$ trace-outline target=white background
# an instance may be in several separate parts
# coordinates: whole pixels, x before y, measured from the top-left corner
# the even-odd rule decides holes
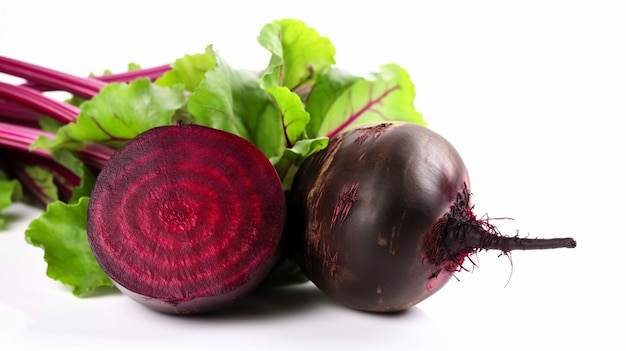
[[[6,211],[10,223],[0,234],[0,349],[40,347],[44,350],[129,349],[291,350],[331,349],[372,350],[490,350],[596,350],[624,348],[624,269],[626,189],[623,122],[626,115],[626,10],[620,1],[352,1],[136,1],[0,0],[0,54],[80,75],[110,69],[121,72],[131,60],[147,67],[170,62],[187,53],[197,53],[210,43],[235,67],[257,69],[266,65],[269,55],[255,40],[263,24],[284,17],[299,18],[332,40],[337,50],[337,66],[359,74],[378,69],[379,64],[395,62],[409,70],[417,90],[416,106],[425,115],[430,127],[448,138],[458,149],[470,170],[477,215],[515,218],[497,222],[503,233],[537,236],[574,236],[580,245],[576,249],[513,253],[512,262],[494,252],[479,253],[477,270],[461,273],[437,294],[407,312],[396,315],[374,315],[351,311],[334,304],[310,285],[256,296],[230,310],[210,316],[183,318],[153,313],[118,293],[78,300],[66,288],[47,278],[41,250],[25,244],[23,230],[40,212],[19,204]]]

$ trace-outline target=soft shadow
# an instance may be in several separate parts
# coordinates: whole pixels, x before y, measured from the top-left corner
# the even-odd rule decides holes
[[[380,312],[360,311],[356,310],[357,313],[360,313],[369,317],[378,318],[387,318],[396,319],[406,315],[415,313],[417,309],[418,308],[409,308],[409,309],[401,311],[387,312]]]
[[[260,289],[236,303],[216,311],[203,314],[191,315],[171,315],[172,317],[196,322],[200,321],[207,322],[237,322],[244,321],[284,319],[299,316],[308,311],[319,310],[330,308],[344,309],[348,313],[360,314],[368,318],[377,319],[402,320],[416,317],[427,318],[424,312],[416,306],[403,311],[381,313],[362,311],[351,309],[336,302],[327,296],[312,283],[276,287],[266,287]]]
[[[189,320],[218,321],[236,321],[247,320],[287,318],[291,316],[298,315],[307,310],[335,304],[314,285],[309,283],[275,287],[263,287],[239,301],[231,305],[210,313],[194,315],[173,315],[173,317]]]
[[[122,292],[115,287],[98,287],[93,291],[86,293],[80,297],[87,299],[108,296],[122,295]]]
[[[115,295],[123,296],[122,292],[115,287],[104,286],[100,286],[92,291],[84,293],[78,298],[83,299],[89,299],[110,296],[117,296]],[[63,290],[65,294],[72,295],[73,293],[73,289],[71,286],[60,283],[61,282],[54,282],[59,284],[57,284],[58,289]]]
[[[27,217],[25,216],[15,212],[7,212],[9,211],[1,213],[1,214],[5,221],[4,226],[0,228],[0,233],[4,232],[8,232],[10,230],[14,228],[14,224],[22,220]]]
[[[30,218],[35,219],[38,213],[44,209],[42,208],[24,201],[13,203],[10,207],[3,210],[0,215],[5,219],[4,226],[0,229],[0,233],[9,231],[15,228],[18,223],[21,224],[26,218]]]

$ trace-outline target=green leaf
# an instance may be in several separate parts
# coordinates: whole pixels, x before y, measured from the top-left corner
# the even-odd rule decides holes
[[[51,151],[53,160],[62,167],[45,167],[38,165],[24,165],[20,166],[24,177],[28,177],[28,181],[31,194],[35,197],[42,203],[46,204],[61,199],[66,200],[70,203],[74,202],[79,198],[83,196],[89,196],[95,183],[96,177],[92,170],[85,165],[83,161],[79,159],[73,151],[69,149],[54,149],[54,139],[41,136],[35,142],[30,145],[31,149],[38,148]],[[62,168],[66,168],[68,172],[61,172]],[[60,195],[62,192],[66,197]],[[71,195],[69,199],[66,198]]]
[[[23,196],[23,191],[21,185],[18,180],[14,179],[9,179],[4,172],[0,171],[0,212],[10,206],[14,202],[21,199]],[[0,215],[0,229],[4,227],[5,219]]]
[[[109,75],[114,73],[112,70],[107,68],[108,69],[104,69],[101,73],[90,72],[88,76],[91,77],[95,77],[100,75],[102,76]],[[135,62],[129,62],[127,65],[127,71],[132,71],[141,69],[141,65]]]
[[[58,130],[54,144],[54,148],[70,147],[79,148],[82,142],[89,141],[99,142],[114,147],[119,147],[142,132],[157,126],[172,124],[175,112],[185,104],[184,88],[181,84],[173,87],[165,87],[154,84],[148,78],[141,78],[128,83],[112,83],[102,88],[100,92],[91,99],[81,104],[81,111],[76,122],[64,126]]]
[[[266,70],[262,78],[262,87],[284,86],[292,90],[313,83],[318,75],[325,73],[334,63],[335,48],[329,39],[320,35],[316,30],[307,26],[304,22],[292,19],[283,19],[266,24],[262,29],[257,39],[259,43],[272,54]]]
[[[205,49],[205,52],[191,55],[186,55],[176,60],[171,66],[172,68],[156,80],[155,83],[162,86],[174,86],[181,83],[187,91],[194,91],[204,79],[206,72],[215,68],[217,64],[217,60],[211,45]]]
[[[206,72],[205,77],[194,92],[189,96],[187,104],[187,110],[194,118],[195,123],[226,131],[240,136],[246,139],[250,140],[250,135],[241,117],[235,112],[235,103],[231,83],[231,78],[232,70],[224,60],[218,59],[218,63],[215,69]]]
[[[317,152],[326,148],[328,144],[329,139],[324,136],[314,138],[312,139],[302,139],[295,143],[293,147],[284,149],[282,155],[270,158],[271,163],[273,164],[279,175],[283,183],[284,189],[289,189],[295,173],[305,159]]]
[[[58,129],[64,125],[63,123],[57,120],[47,116],[42,116],[39,121],[40,128],[44,131],[54,133],[56,133]]]
[[[242,70],[231,71],[230,80],[231,90],[233,101],[233,113],[241,118],[245,126],[250,139],[268,158],[280,154],[285,146],[284,136],[282,126],[282,122],[279,111],[274,99],[269,92],[261,88],[259,78],[254,72]]]
[[[414,108],[415,92],[414,86],[406,70],[395,64],[382,65],[379,72],[373,73],[371,78],[356,79],[349,75],[334,72],[326,76],[324,81],[315,85],[307,103],[308,109],[317,105],[321,106],[311,115],[315,117],[315,125],[319,124],[319,128],[315,130],[310,130],[311,135],[326,135],[331,137],[349,129],[368,124],[395,121],[402,121],[426,125],[421,113]]]
[[[47,275],[51,278],[72,287],[72,293],[77,296],[81,296],[101,286],[111,287],[113,284],[103,271],[97,262],[90,248],[87,236],[86,221],[88,201],[88,197],[82,197],[76,203],[68,204],[58,201],[49,204],[46,211],[39,217],[31,222],[25,233],[27,242],[44,250],[44,259],[47,263]]]
[[[265,89],[274,97],[279,110],[282,123],[282,127],[285,141],[287,147],[291,147],[295,143],[303,138],[305,134],[305,129],[310,119],[309,114],[305,109],[300,97],[287,88],[277,86],[275,87],[269,87]]]
[[[268,157],[280,154],[285,145],[282,122],[278,108],[272,95],[267,91],[261,88],[259,79],[253,72],[242,70],[234,70],[223,60],[218,57],[218,63],[215,69],[205,72],[205,78],[194,92],[188,97],[187,110],[192,116],[195,123],[230,132],[251,141]]]
[[[24,169],[24,174],[29,180],[32,185],[30,187],[32,192],[41,202],[46,204],[55,201],[59,199],[59,194],[58,189],[55,183],[55,178],[53,173],[49,169],[38,166],[26,166]]]
[[[127,64],[127,70],[130,71],[138,70],[142,68],[141,65],[135,62],[131,62]]]
[[[95,184],[96,178],[95,174],[71,151],[63,149],[54,152],[53,156],[56,161],[70,170],[80,178],[80,185],[72,188],[72,196],[68,203],[74,203],[84,196],[89,197]]]
[[[319,77],[309,96],[306,108],[310,115],[310,121],[306,129],[308,135],[313,136],[320,136],[320,128],[325,119],[329,118],[329,110],[335,105],[345,92],[351,88],[355,83],[364,79],[339,69],[332,69],[326,74]]]
[[[40,135],[35,141],[31,143],[29,147],[31,151],[37,149],[45,150],[48,151],[52,151],[56,146],[56,139],[55,137],[51,137]],[[62,145],[62,147],[67,147],[67,145]],[[69,147],[68,149],[73,149],[73,147]],[[77,143],[80,145],[83,143]]]

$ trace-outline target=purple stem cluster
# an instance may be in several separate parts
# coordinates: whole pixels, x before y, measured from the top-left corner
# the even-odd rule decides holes
[[[16,176],[21,178],[28,188],[30,182],[24,175],[25,166],[34,165],[46,168],[65,185],[76,186],[80,183],[80,177],[56,161],[51,151],[30,147],[33,143],[41,137],[53,139],[55,135],[40,129],[39,123],[42,116],[50,117],[64,125],[75,122],[81,111],[77,106],[45,96],[46,91],[63,91],[84,99],[89,99],[96,95],[102,87],[114,82],[127,82],[139,78],[147,78],[154,80],[170,69],[170,65],[165,65],[115,74],[91,77],[82,77],[0,55],[0,73],[22,78],[26,82],[19,84],[13,84],[0,81],[0,151],[3,156],[4,167],[8,165]],[[98,172],[115,150],[107,146],[95,143],[87,143],[75,153],[87,165]],[[31,190],[44,204],[48,199],[42,190],[33,185]]]

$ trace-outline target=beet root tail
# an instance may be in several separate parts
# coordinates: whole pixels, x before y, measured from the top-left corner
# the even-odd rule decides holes
[[[475,248],[487,250],[492,249],[500,250],[506,253],[515,250],[538,250],[545,249],[568,248],[574,248],[578,245],[573,238],[524,238],[517,236],[509,237],[491,233],[486,231],[468,233],[466,239],[466,243]]]
[[[469,200],[471,195],[466,187],[458,196],[456,201],[449,211],[433,227],[426,241],[427,251],[426,257],[429,262],[450,272],[459,271],[464,260],[468,256],[481,250],[501,250],[505,255],[515,250],[536,250],[566,248],[576,248],[577,242],[571,237],[557,238],[525,238],[517,236],[505,236],[500,233],[497,228],[487,221],[476,218]]]

